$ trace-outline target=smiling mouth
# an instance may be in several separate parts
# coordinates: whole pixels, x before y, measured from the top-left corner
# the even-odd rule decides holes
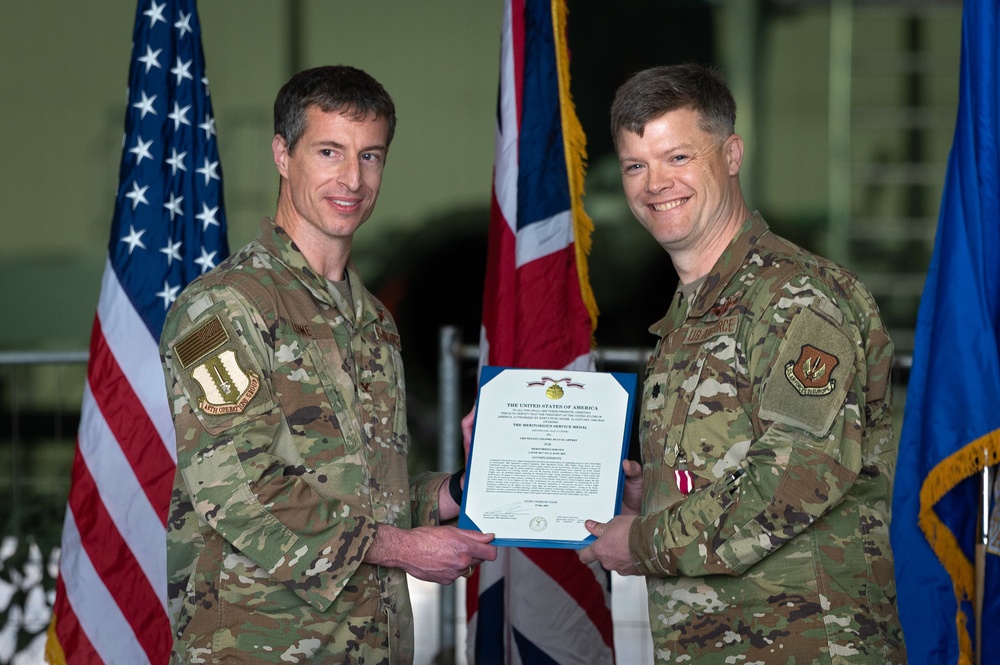
[[[684,198],[665,203],[657,204],[652,204],[651,207],[656,211],[667,211],[672,209],[686,202],[690,198]]]
[[[333,198],[329,198],[330,202],[334,205],[341,208],[350,208],[359,205],[360,201],[356,200],[346,200]]]

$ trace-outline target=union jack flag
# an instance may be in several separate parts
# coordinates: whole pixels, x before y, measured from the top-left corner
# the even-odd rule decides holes
[[[582,207],[585,138],[570,99],[565,0],[506,0],[503,17],[495,163],[481,343],[482,364],[511,367],[593,370],[592,340],[597,313],[589,283],[586,260],[592,226]],[[468,636],[467,653],[470,664],[614,663],[613,627],[610,606],[610,576],[598,566],[582,565],[575,550],[502,548],[497,561],[483,563],[469,580],[467,595]]]

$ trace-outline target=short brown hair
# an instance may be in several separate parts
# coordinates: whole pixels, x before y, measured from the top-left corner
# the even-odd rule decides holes
[[[734,133],[736,114],[736,105],[732,94],[721,75],[714,69],[704,65],[688,63],[655,67],[640,71],[631,77],[617,90],[611,109],[611,132],[616,148],[621,131],[628,131],[641,135],[646,124],[668,112],[684,108],[698,112],[701,119],[700,126],[704,130],[723,139]]]
[[[391,142],[395,131],[396,119],[393,101],[381,84],[363,70],[344,65],[317,67],[299,72],[281,87],[274,103],[274,132],[285,140],[291,153],[305,130],[306,110],[311,106],[317,106],[324,112],[341,112],[353,119],[359,120],[373,116],[387,120],[388,130],[386,148]]]

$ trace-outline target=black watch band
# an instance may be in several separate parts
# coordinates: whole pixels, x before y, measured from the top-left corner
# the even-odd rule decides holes
[[[465,472],[465,468],[450,476],[448,489],[451,496],[457,505],[461,506],[464,493],[461,484],[461,479]]]

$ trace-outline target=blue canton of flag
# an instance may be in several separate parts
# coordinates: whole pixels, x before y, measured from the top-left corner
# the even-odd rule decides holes
[[[200,43],[201,35],[194,0],[140,3],[133,38],[133,58],[130,71],[124,145],[109,252],[112,264],[140,316],[158,340],[167,311],[184,285],[215,266],[228,252],[216,130]]]

